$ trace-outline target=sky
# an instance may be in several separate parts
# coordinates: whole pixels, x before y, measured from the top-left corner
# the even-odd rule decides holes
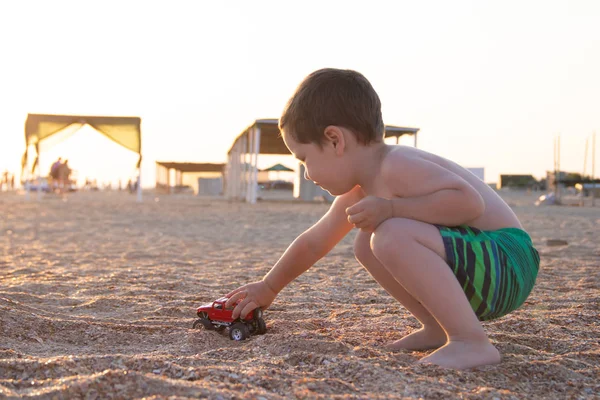
[[[366,75],[380,96],[385,124],[420,128],[418,146],[469,167],[485,167],[485,181],[497,183],[499,174],[532,174],[539,178],[554,167],[554,138],[561,136],[561,170],[583,172],[585,143],[596,130],[596,158],[600,160],[600,1],[378,1],[239,1],[217,2],[187,1],[32,1],[0,2],[0,170],[18,171],[25,147],[23,125],[28,113],[140,116],[142,120],[143,186],[154,185],[155,161],[224,162],[235,137],[257,118],[278,118],[285,104],[301,80],[312,71],[325,67],[354,69]],[[69,159],[81,180],[86,175],[103,181],[134,176],[137,156],[90,129],[83,129],[67,140],[46,145],[40,157],[44,171],[59,156]],[[275,160],[261,155],[258,167],[268,167]],[[284,165],[297,166],[291,157],[283,159]],[[591,172],[591,148],[585,168]],[[412,138],[401,142],[411,146]]]

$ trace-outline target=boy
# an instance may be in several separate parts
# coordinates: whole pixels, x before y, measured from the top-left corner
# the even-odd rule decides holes
[[[306,177],[336,196],[330,210],[313,226],[298,236],[263,280],[245,285],[229,293],[227,306],[235,304],[234,318],[255,308],[267,308],[283,288],[325,255],[353,228],[359,228],[354,245],[355,256],[380,285],[420,321],[423,328],[389,345],[392,350],[405,349],[409,350],[438,349],[420,361],[450,368],[463,369],[500,362],[500,354],[490,342],[479,321],[497,318],[519,307],[531,291],[539,268],[539,256],[512,210],[490,187],[459,165],[438,156],[410,147],[388,145],[383,142],[384,128],[379,97],[365,77],[351,70],[321,69],[306,77],[289,101],[279,122],[284,142],[293,155],[305,165]]]

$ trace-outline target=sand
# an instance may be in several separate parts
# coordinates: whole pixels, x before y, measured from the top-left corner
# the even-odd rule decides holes
[[[147,196],[144,204],[137,204],[133,196],[116,193],[77,193],[64,198],[52,195],[39,202],[25,202],[22,195],[0,193],[0,398],[44,398],[69,399],[199,397],[215,399],[352,398],[582,399],[600,397],[600,207],[534,207],[535,194],[503,193],[532,236],[542,256],[542,267],[534,292],[521,309],[484,327],[503,356],[502,364],[469,371],[453,371],[414,363],[428,352],[387,353],[381,346],[414,330],[419,325],[406,311],[382,290],[352,256],[352,233],[327,256],[283,291],[265,314],[269,332],[242,342],[231,341],[225,333],[191,329],[197,307],[243,284],[262,277],[294,238],[328,210],[325,204],[266,202],[252,205],[182,196]],[[566,240],[568,245],[547,246],[548,239]]]

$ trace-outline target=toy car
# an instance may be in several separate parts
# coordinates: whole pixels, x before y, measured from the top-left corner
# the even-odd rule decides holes
[[[262,334],[266,333],[266,324],[263,318],[263,314],[262,310],[258,308],[250,312],[244,317],[240,316],[234,320],[232,317],[233,307],[226,308],[225,304],[228,299],[224,297],[218,299],[211,303],[204,304],[197,309],[197,314],[199,318],[193,324],[193,328],[199,328],[202,326],[208,330],[222,330],[228,327],[230,339],[238,341],[247,339],[252,334]]]

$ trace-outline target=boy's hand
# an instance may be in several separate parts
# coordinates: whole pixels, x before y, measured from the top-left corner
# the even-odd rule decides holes
[[[374,232],[378,225],[387,219],[393,217],[393,205],[391,200],[373,196],[367,196],[345,210],[348,217],[348,221],[356,227],[366,232]]]
[[[226,308],[231,306],[239,301],[239,302],[235,307],[232,314],[232,318],[235,319],[242,315],[246,315],[253,310],[257,308],[266,309],[274,300],[277,294],[272,291],[264,281],[259,281],[245,285],[225,295],[228,299],[225,305]]]

